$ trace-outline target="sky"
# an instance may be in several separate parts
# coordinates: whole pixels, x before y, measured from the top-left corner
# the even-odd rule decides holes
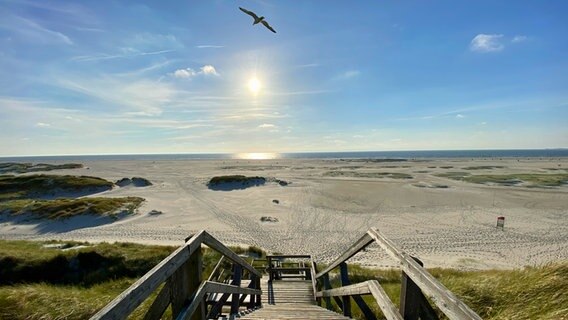
[[[524,1],[386,0],[362,1],[311,0],[294,1],[242,0],[128,1],[64,1],[0,0],[0,156],[87,154],[285,152],[568,148],[568,1]],[[240,6],[263,16],[278,33],[273,33],[261,24],[253,25],[253,18],[238,10]]]

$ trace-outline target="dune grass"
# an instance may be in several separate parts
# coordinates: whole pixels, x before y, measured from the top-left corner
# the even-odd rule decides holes
[[[485,184],[516,185],[526,183],[528,187],[556,187],[568,184],[568,174],[557,173],[555,174],[531,174],[527,173],[523,174],[484,175],[472,175],[466,172],[450,172],[437,174],[434,176],[442,177],[479,184]]]
[[[249,177],[242,175],[228,175],[224,176],[216,176],[210,179],[209,183],[207,184],[214,185],[226,183],[244,183],[261,181],[265,182],[266,178],[258,176],[250,177]]]
[[[96,177],[86,176],[58,175],[48,175],[40,174],[38,175],[25,175],[21,176],[7,175],[0,176],[0,201],[7,200],[30,198],[36,198],[46,196],[55,191],[74,192],[82,192],[90,190],[111,190],[113,183],[104,179]]]
[[[122,213],[132,214],[142,203],[145,199],[138,197],[104,198],[103,197],[95,197],[91,198],[86,198],[72,199],[64,198],[52,200],[38,200],[28,199],[12,200],[0,202],[0,213],[8,214],[14,216],[24,214],[30,214],[37,218],[58,219],[63,219],[85,214],[115,217]]]
[[[47,164],[41,163],[37,164],[27,163],[18,163],[10,162],[8,163],[0,163],[0,173],[22,173],[42,171],[46,171],[66,169],[76,169],[85,167],[81,164],[76,163],[60,164]]]
[[[406,173],[388,172],[369,172],[347,171],[328,171],[323,174],[324,176],[335,177],[345,177],[368,178],[381,178],[402,179],[411,179],[414,177]]]
[[[429,269],[430,273],[484,319],[566,319],[568,315],[568,295],[564,294],[568,291],[568,261],[536,267],[531,267],[517,270],[462,271],[451,269],[443,269],[439,268]],[[375,270],[363,268],[355,265],[349,265],[351,283],[375,279],[379,281],[395,305],[399,305],[400,285],[400,272],[396,270]],[[365,300],[379,317],[383,316],[378,306],[372,297],[364,296]],[[364,319],[357,305],[352,301],[352,309],[354,318]],[[336,275],[333,279],[333,286],[339,285],[339,280]]]
[[[83,319],[88,318],[127,288],[138,278],[173,251],[175,247],[149,246],[125,243],[110,244],[106,243],[94,244],[75,242],[56,242],[0,241],[0,279],[12,279],[11,283],[0,284],[0,319]],[[484,319],[564,319],[568,313],[568,297],[565,293],[568,289],[568,261],[516,270],[461,271],[450,269],[428,269],[431,273]],[[350,281],[354,283],[374,279],[378,280],[394,303],[398,306],[400,291],[400,270],[377,270],[364,268],[357,265],[349,265]],[[59,274],[67,274],[67,281],[54,282],[49,279],[34,279],[30,274],[46,275],[53,259],[62,259],[73,266],[82,254],[90,258],[89,265],[94,266],[97,261],[106,261],[97,268],[88,268],[83,278],[73,280],[65,270],[57,269]],[[217,252],[203,248],[203,279],[207,278],[220,256]],[[131,318],[140,320],[151,303],[152,297],[134,312]],[[19,279],[12,273],[27,268],[36,268],[34,272],[28,274],[26,279]],[[380,317],[379,308],[370,296],[363,297]],[[237,253],[257,252],[258,248],[252,247],[248,249],[233,248]],[[352,302],[352,310],[356,318],[362,318],[358,307]],[[331,274],[332,286],[338,286],[339,281],[337,273]],[[17,260],[17,265],[5,263],[10,259]],[[59,246],[49,248],[44,245]],[[261,256],[266,254],[260,250]]]

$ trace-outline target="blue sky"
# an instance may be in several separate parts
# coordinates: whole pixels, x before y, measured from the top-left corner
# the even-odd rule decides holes
[[[56,1],[0,0],[0,155],[23,155],[137,153],[271,152],[533,148],[568,147],[568,1],[270,1],[266,0],[118,1]],[[264,16],[278,33],[274,34],[261,25],[252,26],[253,19],[237,9],[241,6]],[[251,89],[251,80],[256,78],[257,86]]]

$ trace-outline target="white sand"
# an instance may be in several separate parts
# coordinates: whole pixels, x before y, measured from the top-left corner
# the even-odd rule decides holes
[[[227,244],[260,246],[270,252],[312,254],[318,261],[331,261],[372,226],[377,227],[404,250],[422,259],[427,267],[452,267],[465,269],[514,268],[568,259],[568,186],[551,189],[479,185],[432,176],[436,172],[466,171],[463,167],[483,165],[500,165],[503,169],[467,171],[473,174],[502,173],[564,173],[568,171],[551,169],[568,168],[568,159],[525,159],[435,160],[386,163],[351,162],[334,160],[116,161],[100,161],[85,163],[87,168],[56,171],[51,173],[92,175],[115,181],[124,177],[141,176],[153,182],[154,186],[117,188],[97,195],[112,196],[140,196],[147,199],[139,214],[111,223],[88,217],[81,217],[65,222],[49,222],[0,220],[0,239],[71,239],[85,241],[125,241],[145,243],[179,245],[185,237],[203,228]],[[284,187],[272,182],[264,186],[232,191],[211,191],[205,184],[212,176],[228,174],[257,175],[291,181],[291,185]],[[323,173],[333,170],[367,172],[398,172],[413,175],[412,179],[325,177]],[[350,260],[369,266],[386,267],[397,265],[374,245]],[[505,231],[495,229],[496,217],[506,216]],[[280,222],[259,222],[262,216],[276,217]],[[147,215],[153,209],[164,211],[163,215]],[[427,188],[437,184],[448,185],[447,189]],[[272,199],[278,199],[281,204],[273,204]],[[453,166],[447,170],[441,166]]]

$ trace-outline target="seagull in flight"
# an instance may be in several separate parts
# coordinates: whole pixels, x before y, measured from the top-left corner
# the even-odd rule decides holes
[[[241,7],[239,7],[240,10],[245,13],[253,17],[254,21],[253,25],[255,25],[259,23],[261,23],[267,28],[274,33],[276,33],[276,32],[268,23],[263,16],[259,17],[253,12],[245,9]]]

